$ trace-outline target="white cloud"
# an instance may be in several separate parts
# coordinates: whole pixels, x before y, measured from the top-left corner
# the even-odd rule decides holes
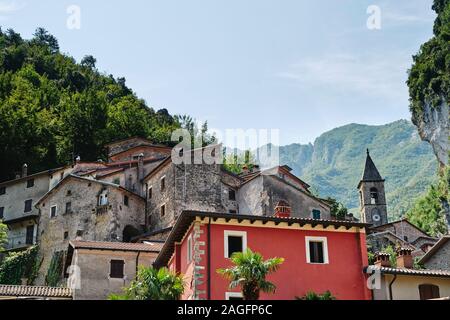
[[[14,1],[0,1],[0,20],[6,20],[9,14],[16,12],[20,10],[24,7],[25,7],[25,3],[19,3],[18,1],[12,0]]]
[[[345,54],[335,54],[312,58],[308,58],[293,64],[284,71],[277,74],[278,77],[292,81],[299,86],[305,89],[312,88],[325,88],[329,90],[335,89],[351,93],[360,93],[364,95],[377,96],[381,95],[386,98],[399,98],[404,97],[407,92],[405,83],[407,75],[406,74],[410,61],[408,55],[381,56],[367,55],[361,56]]]

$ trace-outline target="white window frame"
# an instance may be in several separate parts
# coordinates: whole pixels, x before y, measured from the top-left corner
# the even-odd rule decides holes
[[[58,206],[56,205],[52,205],[51,207],[50,205],[50,210],[49,215],[50,219],[55,218],[58,216]],[[56,208],[55,211],[55,215],[56,216],[52,217],[52,209],[53,207]]]
[[[242,237],[242,252],[244,252],[247,248],[247,233],[246,231],[226,230],[224,232],[224,257],[228,259],[229,259],[228,241],[228,237],[231,236],[238,236]]]
[[[306,255],[306,259],[308,264],[318,264],[320,265],[325,264],[329,264],[329,257],[328,252],[327,237],[319,237],[307,236],[305,237]],[[323,253],[324,261],[323,263],[311,262],[310,250],[309,245],[310,242],[321,242],[323,247]]]
[[[225,292],[225,300],[230,300],[230,298],[243,298],[243,296],[241,292]]]
[[[193,254],[193,239],[192,234],[188,236],[187,243],[187,262],[188,264],[192,262]]]

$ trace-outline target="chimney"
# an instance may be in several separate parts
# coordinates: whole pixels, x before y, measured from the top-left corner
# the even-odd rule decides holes
[[[397,249],[397,268],[401,268],[412,269],[414,264],[412,253],[413,250],[409,248],[401,247]]]
[[[275,208],[275,212],[274,216],[280,218],[287,218],[291,216],[291,209],[290,205],[286,202],[282,200],[278,202]]]
[[[137,169],[137,174],[138,182],[140,182],[143,180],[144,176],[144,154],[142,153],[141,152],[138,156]]]
[[[77,164],[81,161],[81,157],[78,155],[75,159],[75,161]]]
[[[375,256],[375,266],[380,267],[391,267],[390,258],[390,254],[382,252],[378,252]]]
[[[22,177],[26,177],[28,174],[28,170],[26,162],[24,165],[23,163],[22,170]]]

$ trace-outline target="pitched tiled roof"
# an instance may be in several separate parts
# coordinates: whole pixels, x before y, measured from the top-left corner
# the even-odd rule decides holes
[[[434,256],[445,243],[450,240],[450,235],[445,235],[431,248],[430,249],[420,260],[419,263],[423,264],[424,263],[429,260],[432,256]]]
[[[0,296],[28,297],[43,297],[66,298],[72,298],[72,290],[69,288],[56,287],[34,286],[10,285],[0,285]]]
[[[450,271],[440,270],[435,270],[427,269],[419,270],[403,268],[378,267],[374,266],[370,266],[365,269],[368,270],[373,271],[378,270],[383,274],[403,275],[420,276],[441,277],[450,278]]]
[[[76,249],[92,249],[103,250],[126,251],[132,251],[155,252],[159,252],[163,246],[163,242],[151,241],[145,241],[145,243],[135,243],[113,242],[87,241],[74,240],[69,242],[71,246]]]

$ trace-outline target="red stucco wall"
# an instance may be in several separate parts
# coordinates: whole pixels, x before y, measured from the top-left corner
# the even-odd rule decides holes
[[[224,225],[212,224],[211,229],[211,299],[224,299],[226,291],[240,291],[228,289],[228,282],[215,272],[219,268],[231,266],[229,260],[224,257],[224,230],[231,230],[247,231],[247,245],[254,251],[260,252],[265,259],[276,256],[285,258],[285,262],[278,271],[268,278],[278,287],[274,295],[261,294],[261,299],[284,299],[291,300],[298,296],[304,295],[307,291],[322,292],[330,290],[337,299],[370,299],[370,293],[365,284],[365,277],[362,272],[363,266],[367,266],[367,255],[365,241],[365,234],[355,233],[324,231],[312,231],[275,228],[268,228]],[[327,237],[328,243],[329,264],[321,265],[306,263],[305,236],[314,236]],[[192,271],[186,263],[187,239],[181,246],[181,270],[190,280]],[[207,227],[203,225],[202,241],[206,241]],[[201,262],[206,266],[207,245],[204,245],[205,255]],[[207,270],[205,270],[205,281],[207,276]],[[206,283],[203,289],[207,289]],[[190,292],[190,288],[186,291]]]

